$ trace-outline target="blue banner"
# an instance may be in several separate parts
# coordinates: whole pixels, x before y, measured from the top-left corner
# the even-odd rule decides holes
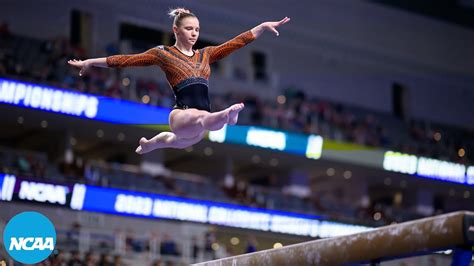
[[[275,130],[261,127],[247,126],[226,126],[218,131],[213,131],[209,133],[209,140],[222,143],[225,142],[245,145],[291,153],[304,156],[313,159],[318,159],[321,157],[323,144],[323,139],[321,136],[311,135],[306,135]]]
[[[328,237],[355,233],[371,229],[367,227],[328,221],[319,216],[256,208],[233,204],[191,199],[172,196],[131,191],[127,190],[92,186],[77,183],[73,185],[68,185],[18,178],[13,175],[0,174],[0,182],[1,200],[8,201],[18,201],[39,204],[46,204],[58,207],[67,207],[79,211],[90,211],[111,214],[156,219],[164,219],[204,223],[249,229],[314,237]]]
[[[171,110],[170,108],[166,108],[146,105],[124,100],[117,99],[65,90],[47,86],[36,84],[4,79],[0,79],[0,103],[13,105],[21,107],[51,112],[66,115],[119,124],[144,125],[163,125],[168,124],[168,116]]]
[[[300,214],[281,211],[268,210],[231,204],[182,198],[171,196],[128,191],[119,189],[107,188],[75,184],[70,207],[77,210],[89,211],[149,218],[159,218],[212,224],[249,229],[316,237],[322,236],[326,237],[354,233],[370,229],[362,226],[325,221],[319,216]],[[74,194],[80,194],[79,198]]]
[[[5,201],[11,201],[13,197],[15,185],[16,185],[16,177],[13,175],[4,174],[0,174],[0,200]]]
[[[472,186],[474,185],[474,167],[472,166],[467,167],[466,165],[424,157],[420,157],[413,155],[392,151],[388,151],[384,153],[383,169],[389,171],[412,175],[422,178],[431,179],[442,181],[455,183]]]

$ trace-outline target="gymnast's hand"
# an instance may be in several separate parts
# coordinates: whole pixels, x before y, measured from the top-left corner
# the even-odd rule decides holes
[[[88,70],[91,66],[91,65],[88,60],[83,60],[85,61],[73,59],[68,61],[69,64],[75,67],[80,68],[79,76],[83,76]]]
[[[290,21],[290,18],[286,17],[282,19],[282,20],[274,22],[266,22],[262,23],[262,25],[264,28],[266,30],[274,32],[277,35],[275,36],[279,36],[279,32],[275,29],[278,27],[284,24],[285,24]]]
[[[275,29],[278,27],[285,24],[290,21],[290,18],[286,17],[279,21],[270,22],[266,22],[262,23],[251,30],[251,31],[255,37],[259,37],[261,33],[265,30],[271,31],[271,32],[275,33],[276,36],[279,36],[279,32]]]

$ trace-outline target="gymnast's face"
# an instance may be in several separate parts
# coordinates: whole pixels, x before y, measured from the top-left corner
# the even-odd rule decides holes
[[[180,24],[179,27],[175,26],[173,26],[173,30],[175,34],[177,41],[183,45],[190,46],[192,47],[196,42],[198,40],[200,27],[199,26],[199,20],[195,17],[187,17],[183,19],[182,19]]]

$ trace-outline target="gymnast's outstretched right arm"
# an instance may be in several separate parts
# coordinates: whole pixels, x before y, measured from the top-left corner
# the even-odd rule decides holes
[[[117,55],[106,57],[100,58],[96,58],[84,60],[70,60],[67,62],[71,65],[81,69],[79,73],[80,76],[84,75],[90,67],[123,67],[140,66],[144,66],[159,65],[160,61],[159,58],[159,54],[161,50],[157,48],[153,48],[143,53],[128,55]]]

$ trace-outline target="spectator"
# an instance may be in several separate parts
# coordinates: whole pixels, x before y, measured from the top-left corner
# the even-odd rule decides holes
[[[113,265],[116,266],[121,266],[125,265],[123,263],[120,255],[116,255],[115,254],[114,259]]]
[[[109,254],[105,253],[103,253],[103,255],[102,253],[98,262],[98,266],[112,266],[113,264],[111,262],[111,258]]]
[[[73,251],[71,255],[71,259],[69,261],[68,266],[82,266],[83,264],[83,262],[81,258],[80,253],[76,250],[74,251]]]
[[[249,235],[248,237],[246,250],[245,253],[250,253],[255,252],[257,251],[257,247],[258,243],[255,237]]]
[[[162,241],[160,245],[160,254],[165,255],[169,255],[176,256],[180,255],[179,251],[177,249],[175,241],[172,240],[168,234],[164,234],[163,240]]]
[[[87,252],[85,256],[85,265],[88,266],[92,266],[96,265],[97,261],[95,255],[91,252]]]

